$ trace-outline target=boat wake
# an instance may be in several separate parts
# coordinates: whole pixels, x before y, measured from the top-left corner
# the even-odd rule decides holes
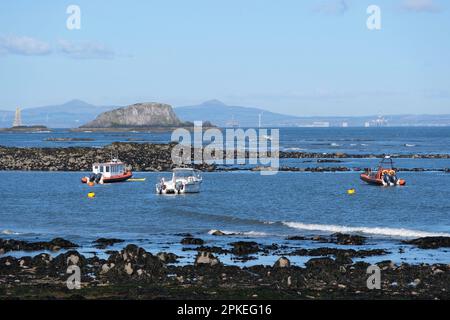
[[[439,236],[443,236],[450,237],[450,233],[439,233],[399,228],[375,227],[355,227],[335,225],[309,224],[302,223],[296,222],[283,222],[283,224],[291,228],[303,230],[316,231],[320,231],[338,233],[336,232],[345,233],[359,233],[384,236],[406,238],[434,237]]]

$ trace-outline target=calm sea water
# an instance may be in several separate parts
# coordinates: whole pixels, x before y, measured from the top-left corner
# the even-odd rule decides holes
[[[356,233],[368,236],[370,241],[363,248],[387,248],[392,252],[390,256],[373,258],[412,262],[450,262],[450,252],[443,250],[420,250],[400,243],[401,239],[439,235],[450,236],[450,174],[440,172],[402,173],[401,177],[407,180],[407,186],[395,188],[380,188],[361,183],[358,172],[338,173],[317,173],[281,172],[272,176],[262,176],[258,173],[246,171],[205,173],[202,193],[177,196],[155,195],[154,185],[164,173],[136,173],[136,177],[146,177],[147,181],[88,187],[79,182],[84,173],[70,172],[4,172],[0,173],[0,199],[0,237],[47,240],[53,237],[64,237],[83,245],[82,252],[94,251],[91,242],[100,237],[114,237],[138,244],[153,252],[164,250],[177,252],[191,262],[193,253],[181,250],[181,233],[191,233],[206,240],[208,245],[227,246],[230,242],[243,239],[256,241],[261,244],[282,243],[304,247],[319,247],[325,245],[311,242],[292,243],[285,240],[286,236],[328,234],[336,232]],[[299,135],[319,133],[314,142],[322,141],[323,150],[330,150],[332,142],[348,145],[367,141],[373,153],[383,153],[390,147],[413,144],[410,152],[425,152],[450,153],[450,145],[447,128],[401,129],[395,140],[393,128],[383,128],[372,132],[383,132],[380,138],[376,135],[359,136],[360,129],[332,129],[319,130],[287,129],[286,137],[281,138],[285,147],[303,147],[308,138],[295,139],[295,131]],[[2,135],[1,145],[47,145],[42,140],[45,134]],[[415,159],[398,159],[397,166],[405,167],[449,168],[450,160]],[[343,163],[319,165],[339,165],[359,167],[374,166],[377,160],[369,159],[344,159]],[[282,161],[282,165],[303,166],[317,166],[306,159],[287,159]],[[96,142],[109,143],[106,138],[114,139],[111,134],[95,134]],[[225,237],[212,236],[208,233],[216,229],[235,234]],[[273,263],[274,257],[259,257],[259,262]],[[89,191],[97,192],[95,200],[86,198]],[[346,192],[350,188],[356,188],[356,194],[350,197]],[[158,134],[153,141],[168,142]],[[237,263],[229,257],[222,257],[222,261]],[[305,258],[296,258],[294,262],[301,264]],[[308,149],[316,144],[310,142]],[[67,133],[57,133],[67,137]],[[401,247],[405,253],[398,252]]]
[[[409,153],[450,153],[450,127],[426,127],[422,128],[410,127],[393,128],[385,127],[381,128],[280,128],[280,146],[282,150],[317,152],[343,152],[355,154],[376,153],[392,153],[396,154]],[[122,142],[155,143],[165,143],[171,140],[171,133],[126,132],[122,133],[78,132],[72,132],[62,129],[58,129],[53,132],[33,133],[14,133],[0,132],[0,145],[22,147],[56,147],[87,146],[100,147],[118,141]],[[73,141],[65,142],[45,141],[50,138],[90,138],[94,141]]]

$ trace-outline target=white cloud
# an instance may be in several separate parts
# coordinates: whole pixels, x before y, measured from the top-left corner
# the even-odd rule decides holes
[[[47,55],[51,53],[51,48],[49,44],[40,40],[31,37],[23,36],[0,36],[0,54],[11,54],[32,56],[35,55]]]
[[[321,2],[314,7],[314,11],[316,12],[334,15],[341,15],[347,12],[349,8],[349,6],[347,0],[322,0]]]
[[[438,12],[442,10],[442,8],[437,4],[436,4],[434,0],[403,0],[402,5],[401,3],[401,8],[407,11],[414,12]]]
[[[115,57],[115,52],[103,44],[98,42],[80,42],[76,43],[71,41],[65,40],[60,40],[58,43],[62,53],[66,55],[71,58],[78,59],[111,59]]]

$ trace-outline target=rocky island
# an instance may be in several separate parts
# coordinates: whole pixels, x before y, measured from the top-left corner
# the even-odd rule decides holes
[[[72,130],[77,131],[91,130],[96,131],[169,131],[181,127],[193,127],[193,123],[181,121],[176,115],[171,106],[167,104],[152,102],[147,103],[138,103],[128,106],[101,113],[96,119],[78,128]],[[205,126],[212,126],[209,122]]]
[[[10,128],[0,128],[0,132],[44,132],[51,131],[49,128],[43,125],[33,125],[31,126],[14,126]]]

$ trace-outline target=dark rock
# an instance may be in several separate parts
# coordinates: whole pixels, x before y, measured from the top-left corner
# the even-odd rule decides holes
[[[260,250],[259,246],[256,242],[252,242],[240,241],[238,242],[234,242],[229,244],[233,246],[232,251],[232,253],[236,255],[244,255],[256,253]]]
[[[204,243],[205,242],[201,239],[197,238],[187,237],[188,238],[184,238],[181,240],[181,244],[186,245],[203,245]]]
[[[224,249],[220,247],[216,246],[198,246],[200,247],[190,248],[189,247],[181,249],[184,251],[194,251],[192,250],[198,251],[209,252],[217,254],[229,254],[230,252],[230,250]]]
[[[325,258],[313,258],[306,262],[305,264],[306,268],[311,269],[328,269],[332,268],[337,269],[338,265],[335,260],[332,259],[327,257],[323,257]]]
[[[212,253],[203,251],[200,251],[196,257],[195,261],[195,265],[197,266],[202,265],[215,266],[220,264],[220,263],[219,259],[215,257]]]
[[[274,268],[286,268],[290,267],[290,260],[285,257],[280,257],[275,263],[273,267]]]
[[[179,261],[177,259],[179,258],[176,254],[163,252],[161,252],[156,255],[162,262],[167,263],[175,263]]]
[[[375,256],[384,255],[388,253],[388,252],[382,249],[362,250],[345,249],[333,248],[317,248],[309,250],[303,249],[298,249],[289,254],[291,255],[304,256],[327,256],[332,255],[338,258],[342,261],[349,261],[348,258],[363,258],[371,256]]]
[[[111,246],[117,243],[123,243],[124,241],[125,240],[110,238],[112,239],[106,238],[99,238],[92,243],[94,243],[96,248],[100,249],[104,249],[109,246]]]
[[[407,240],[403,241],[403,243],[408,244],[415,245],[422,249],[435,249],[443,247],[450,247],[450,237],[422,237],[424,238],[419,238],[411,240]]]
[[[334,233],[336,234],[331,235],[331,242],[342,245],[363,245],[365,242],[367,238],[363,236],[356,235],[352,235],[339,233]]]
[[[286,238],[286,240],[299,241],[307,240],[309,239],[303,236],[290,236]]]
[[[164,273],[165,266],[161,260],[157,257],[137,246],[130,244],[120,251],[110,256],[105,264],[101,267],[100,275],[106,276],[114,279],[120,282],[130,280],[128,279],[145,280],[150,280]]]
[[[20,240],[16,240],[12,239],[8,240],[0,239],[0,247],[4,252],[13,251],[38,251],[45,250],[56,251],[62,249],[66,249],[75,248],[79,246],[67,240],[60,238],[56,238],[48,242],[29,242]]]
[[[219,230],[215,230],[211,232],[211,235],[218,236],[223,236],[227,234]]]

